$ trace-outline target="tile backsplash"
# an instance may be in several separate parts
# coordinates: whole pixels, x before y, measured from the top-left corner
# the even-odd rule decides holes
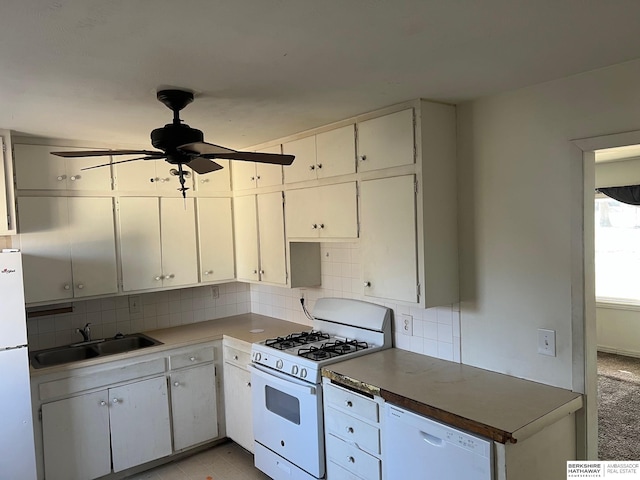
[[[408,304],[382,300],[364,296],[364,285],[362,273],[360,249],[358,243],[321,243],[321,274],[322,288],[291,289],[257,284],[251,284],[251,312],[308,325],[312,322],[306,318],[300,304],[300,297],[304,295],[306,308],[311,312],[316,299],[323,297],[336,297],[357,299],[383,305],[393,309],[394,313],[394,347],[443,359],[460,362],[461,343],[460,332],[460,316],[458,304],[427,309],[417,308]],[[413,330],[412,335],[401,334],[400,318],[401,314],[411,315],[413,319]]]
[[[140,299],[140,313],[129,313],[129,296],[121,296],[99,299],[73,302],[73,313],[60,314],[27,319],[27,325],[29,346],[32,351],[71,343],[82,340],[81,335],[74,330],[91,322],[92,338],[111,337],[120,332],[125,334],[187,324],[250,312],[250,290],[247,284],[234,282],[217,286],[218,290],[218,298],[213,298],[212,286],[205,286],[160,292],[136,294]]]
[[[219,297],[213,298],[211,285],[168,291],[136,294],[140,299],[141,313],[130,313],[128,296],[73,302],[74,313],[32,318],[27,321],[30,350],[42,349],[81,341],[81,336],[75,330],[90,322],[93,338],[111,337],[120,332],[126,334],[199,322],[237,314],[252,312],[311,326],[300,305],[300,298],[304,295],[306,308],[311,312],[316,300],[321,297],[337,297],[358,299],[391,307],[394,312],[394,347],[460,363],[460,317],[458,304],[427,309],[423,309],[407,304],[365,297],[362,274],[360,250],[358,243],[322,243],[321,248],[322,288],[293,289],[257,284],[231,283],[218,285]],[[412,315],[413,321],[413,335],[401,334],[400,314]]]

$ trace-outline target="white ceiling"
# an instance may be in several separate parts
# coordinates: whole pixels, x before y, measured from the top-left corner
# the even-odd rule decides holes
[[[148,132],[171,121],[171,112],[155,99],[155,91],[164,85],[195,90],[197,100],[181,113],[186,123],[205,132],[205,140],[237,149],[418,97],[455,103],[640,58],[640,2],[636,0],[587,1],[579,0],[46,0],[4,0],[0,9],[0,127],[28,134],[149,147]]]

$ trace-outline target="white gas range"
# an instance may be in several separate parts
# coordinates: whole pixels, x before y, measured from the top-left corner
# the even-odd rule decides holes
[[[266,340],[252,345],[252,384],[255,449],[255,463],[258,468],[274,479],[311,480],[325,478],[324,441],[322,406],[321,368],[329,364],[392,347],[391,310],[382,306],[356,300],[337,298],[322,298],[317,300],[313,312],[313,322],[311,331],[292,334],[286,337]]]

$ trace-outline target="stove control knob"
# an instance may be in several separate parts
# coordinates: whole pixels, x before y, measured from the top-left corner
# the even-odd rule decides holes
[[[301,379],[302,378],[306,378],[307,374],[307,370],[304,368],[302,368],[300,372]]]
[[[291,371],[291,372],[293,375],[297,375],[299,371],[299,369],[297,365],[293,365]]]
[[[283,361],[279,359],[280,360],[277,360],[276,364],[276,368],[281,369],[283,368]]]
[[[261,359],[261,354],[258,352],[256,352],[254,356],[254,360],[256,361],[260,361]]]

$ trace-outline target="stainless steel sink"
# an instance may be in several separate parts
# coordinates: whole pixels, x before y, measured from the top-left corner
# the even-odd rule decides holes
[[[33,352],[30,354],[32,366],[37,369],[104,356],[127,352],[162,344],[162,343],[146,335],[139,333],[127,335],[118,335],[113,338],[96,340],[43,350]]]

